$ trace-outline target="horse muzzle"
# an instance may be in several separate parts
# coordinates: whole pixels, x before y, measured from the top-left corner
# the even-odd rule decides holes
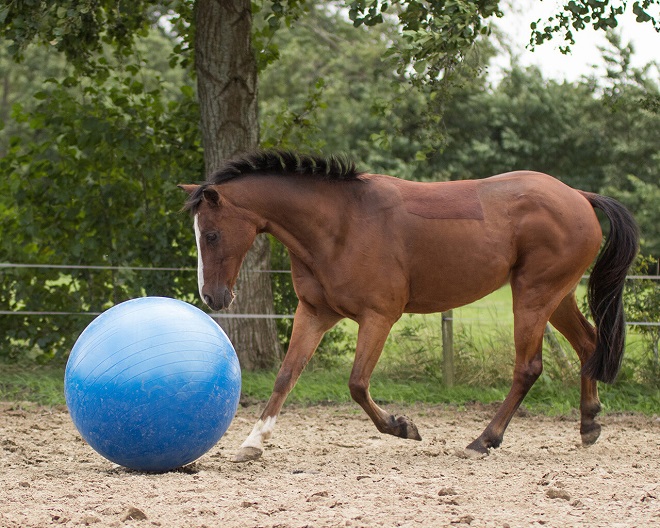
[[[212,310],[217,311],[225,309],[229,307],[233,301],[234,295],[230,289],[226,287],[222,287],[212,292],[203,292],[203,300]]]

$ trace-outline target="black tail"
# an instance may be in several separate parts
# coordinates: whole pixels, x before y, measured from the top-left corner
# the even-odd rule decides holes
[[[638,252],[639,234],[637,225],[631,213],[621,204],[612,198],[590,193],[582,192],[594,208],[601,209],[610,221],[610,232],[596,261],[588,283],[588,300],[597,331],[596,348],[594,353],[583,366],[581,374],[591,379],[610,383],[614,381],[620,369],[625,343],[625,319],[622,300],[625,277]]]

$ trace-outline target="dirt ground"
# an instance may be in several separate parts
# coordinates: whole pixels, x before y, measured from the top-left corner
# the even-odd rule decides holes
[[[603,416],[603,434],[597,444],[587,449],[580,447],[576,418],[550,418],[519,413],[512,421],[502,447],[483,459],[465,458],[463,449],[485,426],[493,413],[492,407],[476,407],[465,410],[419,405],[391,410],[413,417],[424,439],[421,443],[380,435],[360,410],[352,406],[285,407],[263,459],[238,466],[227,459],[250,431],[259,412],[258,405],[242,408],[217,446],[197,462],[179,471],[156,475],[129,471],[104,460],[82,441],[64,409],[43,408],[0,403],[0,528],[59,526],[214,527],[460,526],[495,527],[541,526],[640,527],[660,526],[660,417]]]

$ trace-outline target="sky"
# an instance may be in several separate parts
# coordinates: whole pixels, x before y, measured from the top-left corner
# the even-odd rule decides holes
[[[597,31],[590,28],[574,32],[575,44],[570,55],[563,55],[558,48],[564,43],[558,38],[546,42],[532,51],[526,48],[531,32],[530,23],[539,19],[545,21],[547,17],[559,11],[563,2],[549,0],[529,2],[529,0],[510,0],[501,4],[505,15],[495,23],[510,38],[512,47],[519,56],[519,62],[524,65],[539,65],[545,77],[560,80],[574,81],[594,73],[594,65],[601,65],[595,73],[604,73],[599,47],[607,44],[603,31]],[[641,66],[653,61],[660,65],[660,33],[656,32],[650,22],[638,23],[632,13],[632,2],[628,2],[628,8],[619,21],[619,27],[624,43],[632,41],[635,51],[632,62],[634,66]],[[495,81],[501,77],[501,69],[509,66],[509,57],[504,54],[492,63],[490,70],[491,76]],[[660,73],[656,68],[655,77],[660,80]]]

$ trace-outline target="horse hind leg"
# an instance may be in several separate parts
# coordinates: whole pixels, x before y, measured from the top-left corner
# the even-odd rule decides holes
[[[536,273],[530,273],[521,267],[512,275],[511,282],[513,298],[514,326],[514,338],[516,354],[512,385],[508,394],[491,421],[479,437],[467,446],[467,450],[487,455],[489,448],[499,447],[508,424],[526,395],[543,371],[542,353],[543,337],[547,322],[565,294],[566,289],[562,292],[562,282],[547,277],[542,289],[540,279]]]
[[[567,339],[578,355],[582,366],[594,352],[596,344],[596,330],[587,320],[578,308],[573,290],[562,301],[550,318],[550,323]],[[601,409],[601,405],[598,396],[597,381],[581,376],[581,390],[580,409],[581,417],[580,432],[583,446],[593,445],[600,436],[601,426],[595,419]]]
[[[541,374],[543,369],[542,358],[542,344],[545,321],[540,321],[534,312],[515,315],[514,332],[514,337],[516,349],[516,358],[511,389],[491,421],[479,437],[469,444],[466,449],[481,454],[487,454],[489,448],[496,448],[500,446],[507,426],[527,393]]]

